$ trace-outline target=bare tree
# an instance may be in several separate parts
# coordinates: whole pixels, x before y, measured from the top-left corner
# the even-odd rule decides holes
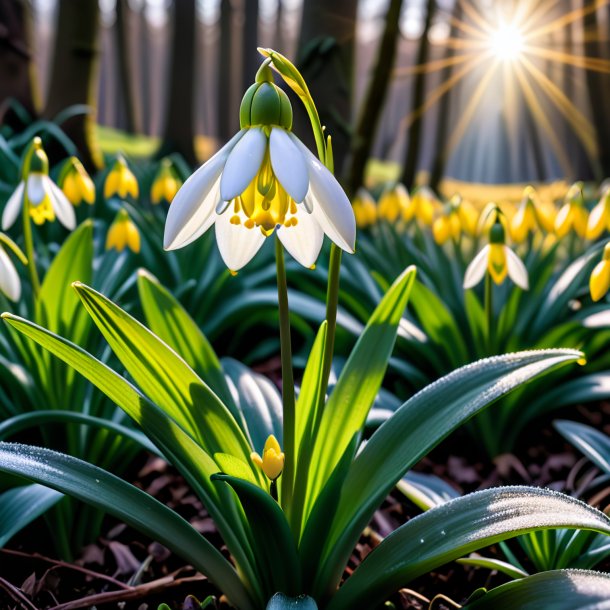
[[[32,25],[31,3],[27,0],[0,0],[0,123],[19,123],[18,116],[8,112],[10,99],[14,99],[20,104],[31,114],[36,115],[40,108],[39,92],[36,85],[34,65],[32,59],[32,47],[31,43]]]
[[[61,111],[74,104],[84,104],[90,107],[91,113],[74,116],[63,123],[61,127],[79,149],[81,159],[89,170],[102,167],[103,159],[94,137],[94,127],[97,98],[100,20],[98,0],[59,0],[59,10],[50,85],[45,109],[43,114],[45,118],[52,119]]]
[[[195,127],[194,118],[195,41],[197,17],[195,0],[175,0],[173,7],[173,34],[171,68],[169,78],[169,97],[162,145],[157,153],[158,158],[173,152],[177,152],[182,155],[187,162],[194,166],[198,162],[194,145]]]
[[[351,141],[350,160],[349,168],[345,182],[346,190],[351,197],[362,184],[366,163],[370,155],[374,138],[387,94],[395,61],[397,43],[399,36],[399,24],[402,5],[402,0],[391,0],[385,20],[385,25],[383,35],[379,45],[377,57],[372,69],[372,73]]]
[[[423,116],[415,115],[411,124],[407,144],[406,156],[401,179],[408,189],[414,185],[418,166],[423,122]],[[419,45],[416,61],[416,66],[423,66],[428,60],[430,43],[429,38],[429,32],[436,9],[436,2],[432,0],[427,0],[424,26]],[[412,112],[417,112],[424,102],[426,82],[426,75],[424,69],[416,73],[414,80]]]
[[[260,56],[257,52],[258,43],[259,7],[259,0],[244,0],[243,36],[242,37],[242,90],[245,91],[254,81],[255,75],[261,62]]]

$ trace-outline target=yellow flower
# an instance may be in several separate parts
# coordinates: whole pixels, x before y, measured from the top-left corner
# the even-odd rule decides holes
[[[411,202],[412,214],[422,223],[428,226],[432,225],[435,212],[442,207],[440,200],[428,186],[422,186],[415,190],[411,198]]]
[[[610,187],[608,187],[595,207],[594,207],[589,216],[586,235],[587,239],[594,240],[598,239],[604,231],[610,230]]]
[[[266,440],[262,457],[256,452],[251,452],[251,458],[254,463],[261,468],[266,476],[273,481],[277,479],[282,472],[284,466],[285,456],[281,449],[277,440],[274,435],[270,435]]]
[[[127,247],[135,253],[139,253],[141,244],[140,234],[136,226],[131,220],[126,210],[121,209],[108,231],[106,243],[106,249],[109,250],[113,248],[120,252]]]
[[[378,217],[392,223],[397,221],[401,217],[406,223],[413,217],[413,211],[409,195],[404,185],[398,183],[384,191],[378,202]]]
[[[564,204],[559,211],[555,220],[555,231],[558,237],[562,238],[568,234],[570,230],[574,230],[578,236],[584,239],[587,233],[588,213],[584,203],[583,186],[583,182],[578,182],[571,186],[566,195]]]
[[[377,208],[375,201],[368,191],[361,187],[357,192],[352,204],[356,221],[357,228],[366,228],[375,224],[378,215]]]
[[[440,245],[444,244],[451,237],[454,241],[458,241],[463,233],[475,235],[477,228],[477,215],[472,205],[468,202],[464,201],[460,195],[456,193],[444,208],[441,214],[433,223],[432,230],[435,241]]]
[[[129,195],[134,198],[138,198],[139,192],[138,183],[134,175],[129,168],[124,158],[119,155],[113,167],[107,176],[104,185],[104,197],[108,199],[114,196],[124,199]]]
[[[595,267],[592,272],[590,278],[590,291],[592,300],[597,302],[606,295],[610,287],[610,243],[605,246],[602,259]]]
[[[152,204],[157,205],[163,200],[171,204],[171,202],[182,185],[182,181],[178,176],[173,166],[172,161],[168,158],[164,158],[152,184],[151,191],[151,200]]]
[[[524,190],[524,194],[520,204],[510,223],[510,233],[514,241],[521,242],[525,240],[529,233],[535,233],[539,228],[549,232],[553,231],[555,218],[552,210],[542,204],[538,197],[534,188],[529,186]]]
[[[529,288],[528,274],[524,264],[520,259],[505,243],[505,229],[498,219],[490,230],[490,243],[481,250],[469,265],[466,271],[463,285],[464,289],[473,288],[483,279],[487,271],[493,282],[499,285],[508,277],[518,286],[524,290]]]
[[[93,182],[89,175],[81,163],[76,157],[72,156],[65,163],[60,174],[59,181],[59,185],[69,201],[77,207],[83,201],[92,205],[95,200],[95,187]]]

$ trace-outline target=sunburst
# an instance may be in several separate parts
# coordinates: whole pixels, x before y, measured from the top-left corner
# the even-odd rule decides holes
[[[462,139],[496,74],[500,74],[503,84],[504,113],[508,123],[515,123],[516,96],[520,95],[546,138],[566,175],[570,175],[570,162],[548,113],[548,103],[562,116],[578,138],[590,159],[595,160],[599,151],[594,127],[577,106],[538,64],[544,59],[549,66],[554,63],[604,73],[610,73],[610,60],[559,50],[548,43],[550,38],[600,8],[610,4],[610,0],[593,0],[583,8],[560,12],[560,0],[542,0],[536,3],[529,0],[493,3],[493,8],[485,9],[476,5],[473,0],[457,0],[461,9],[461,18],[451,17],[452,30],[460,34],[442,42],[454,50],[451,57],[396,71],[398,76],[424,72],[431,73],[452,66],[452,75],[433,89],[422,106],[413,110],[403,121],[403,126],[407,128],[459,84],[476,70],[483,70],[468,103],[447,142],[445,154],[449,156]],[[595,33],[585,32],[585,40],[598,41]]]

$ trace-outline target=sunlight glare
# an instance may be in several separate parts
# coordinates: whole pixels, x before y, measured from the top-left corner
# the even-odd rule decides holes
[[[524,38],[522,33],[516,24],[502,24],[499,28],[490,34],[490,48],[493,54],[499,59],[510,62],[515,61],[520,57],[524,49]]]

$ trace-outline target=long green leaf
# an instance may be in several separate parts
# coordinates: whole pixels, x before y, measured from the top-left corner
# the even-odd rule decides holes
[[[570,570],[555,570],[537,574],[496,588],[464,606],[464,610],[610,610],[610,575],[592,571]]]
[[[37,483],[48,486],[108,512],[171,549],[209,577],[241,608],[253,608],[252,601],[239,577],[231,565],[213,545],[204,538],[185,520],[176,513],[143,491],[102,469],[72,457],[47,449],[18,444],[0,442],[0,471],[25,477]]]
[[[580,423],[563,420],[554,421],[554,426],[562,436],[583,453],[589,459],[605,472],[610,474],[610,437],[595,429],[590,426]]]
[[[344,367],[324,410],[319,429],[315,431],[316,441],[312,452],[310,475],[308,483],[308,503],[310,507],[328,479],[351,440],[362,428],[381,385],[395,343],[398,326],[403,315],[416,274],[415,268],[409,267],[396,280],[373,313],[364,331],[359,338]]]
[[[62,498],[63,494],[44,486],[36,484],[31,484],[10,489],[0,494],[0,547],[4,546],[14,535],[44,513]]]
[[[526,532],[559,527],[594,530],[610,535],[610,519],[598,510],[568,496],[544,489],[523,487],[508,487],[480,491],[454,500],[432,509],[409,521],[386,538],[365,560],[339,590],[328,606],[328,610],[342,610],[357,607],[371,608],[401,587],[422,574],[480,548]]]
[[[248,462],[252,450],[236,420],[218,397],[195,373],[181,357],[140,323],[107,298],[81,283],[76,283],[75,288],[87,310],[115,353],[137,384],[152,401],[169,414],[190,434],[201,443],[208,454],[227,453]]]
[[[252,550],[249,546],[240,516],[235,514],[230,493],[220,494],[218,488],[209,481],[211,476],[220,470],[211,457],[170,417],[140,393],[126,380],[78,346],[24,319],[5,313],[1,317],[19,332],[35,341],[50,352],[71,366],[96,386],[138,423],[170,463],[174,465],[191,485],[210,513],[240,568],[248,575],[250,584],[256,589],[256,579],[253,572],[254,560]]]
[[[250,526],[253,546],[257,549],[257,560],[262,563],[260,571],[265,583],[269,596],[278,591],[284,592],[289,595],[297,595],[301,593],[301,574],[299,559],[290,528],[283,512],[276,501],[267,492],[245,480],[223,474],[216,474],[211,479],[221,484],[229,484],[239,497]]]
[[[150,329],[180,355],[199,375],[221,399],[236,417],[235,407],[231,394],[225,380],[222,367],[212,347],[195,322],[171,293],[164,288],[154,276],[144,269],[139,269],[137,282],[140,299],[147,323]]]
[[[455,429],[497,399],[518,386],[558,365],[579,359],[582,354],[573,350],[548,350],[523,352],[485,359],[459,369],[428,386],[410,399],[376,431],[355,460],[346,478],[331,535],[326,542],[324,553],[325,560],[320,568],[319,577],[337,584],[343,568],[362,531],[383,499],[408,470]]]
[[[297,597],[289,597],[282,593],[276,593],[270,600],[265,610],[318,610],[318,607],[314,600],[309,596],[301,595]]]

